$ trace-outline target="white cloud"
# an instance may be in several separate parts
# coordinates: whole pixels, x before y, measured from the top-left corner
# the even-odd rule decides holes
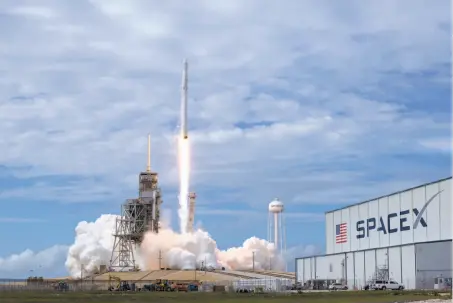
[[[404,155],[444,155],[451,152],[449,96],[444,100],[429,93],[422,103],[412,107],[414,97],[422,94],[407,77],[435,71],[423,77],[423,83],[450,88],[450,70],[442,72],[443,66],[450,66],[450,2],[441,0],[429,6],[423,0],[323,1],[285,1],[283,5],[274,1],[205,1],[92,0],[64,1],[55,0],[25,1],[6,0],[0,2],[1,25],[0,54],[0,164],[12,169],[9,178],[25,179],[39,176],[38,181],[19,187],[4,186],[0,192],[0,202],[15,198],[58,200],[64,202],[120,201],[136,194],[137,171],[145,168],[146,134],[152,133],[152,167],[159,172],[161,185],[169,190],[164,192],[165,208],[177,203],[168,193],[177,186],[175,135],[179,113],[180,73],[184,56],[189,58],[190,133],[193,151],[192,190],[197,191],[200,202],[209,201],[209,209],[197,208],[198,214],[222,216],[235,215],[235,209],[215,207],[233,202],[253,205],[247,215],[255,214],[276,196],[295,209],[300,204],[345,204],[371,198],[439,177],[439,171],[448,173],[450,169],[411,161]],[[55,246],[40,252],[27,251],[0,260],[0,276],[9,277],[34,275],[54,276],[62,274],[67,246]],[[288,259],[322,252],[318,247],[310,245],[289,249]],[[287,219],[320,221],[323,214],[295,211]],[[2,222],[26,222],[26,218],[0,218]],[[61,176],[59,183],[47,180]],[[433,110],[435,102],[441,109]]]
[[[38,252],[28,249],[18,254],[14,254],[5,258],[0,258],[0,277],[5,279],[10,278],[25,278],[31,276],[55,277],[64,274],[64,269],[62,265],[66,258],[68,247],[61,245],[56,245]]]
[[[402,75],[397,87],[407,91],[416,89],[403,76],[438,69],[441,65],[450,63],[449,31],[444,29],[450,24],[449,1],[427,7],[424,1],[342,1],[340,5],[327,1],[286,1],[284,5],[269,1],[231,1],[213,6],[209,0],[186,3],[172,1],[64,1],[45,0],[36,2],[1,1],[0,11],[7,14],[0,40],[0,132],[2,136],[0,162],[9,167],[31,167],[27,172],[21,171],[20,177],[59,175],[76,176],[76,180],[62,185],[44,181],[19,189],[8,189],[1,193],[2,198],[27,196],[30,191],[37,193],[30,199],[56,199],[68,202],[115,199],[119,202],[136,192],[136,173],[145,166],[146,134],[151,131],[153,139],[153,166],[160,174],[161,185],[171,188],[177,185],[175,143],[179,101],[180,72],[183,58],[189,57],[190,132],[193,148],[193,190],[201,192],[207,187],[217,191],[213,204],[231,198],[221,190],[237,190],[236,199],[245,203],[265,205],[276,195],[289,203],[344,203],[372,197],[374,185],[379,184],[379,194],[435,176],[434,168],[417,177],[410,168],[402,172],[396,165],[385,169],[386,180],[364,181],[383,171],[383,160],[377,158],[398,153],[423,153],[429,147],[449,139],[449,120],[441,113],[432,113],[403,100],[383,83],[392,74]],[[443,83],[448,74],[433,75],[433,83]]]
[[[53,10],[48,8],[49,7],[29,6],[17,6],[8,11],[10,12],[9,13],[13,15],[21,15],[19,16],[34,18],[32,17],[43,18],[51,18],[55,16]]]
[[[434,138],[432,139],[423,140],[419,143],[423,146],[429,149],[431,149],[437,151],[445,152],[446,153],[451,154],[452,147],[452,143],[451,138]]]
[[[67,276],[67,274],[64,268],[64,264],[68,251],[69,247],[62,245],[56,245],[38,252],[28,249],[18,254],[14,254],[4,258],[0,258],[0,279],[25,279],[30,276],[42,276],[48,278],[62,277]],[[287,249],[284,257],[288,265],[288,271],[294,271],[294,262],[295,258],[320,254],[322,251],[317,245],[299,245]]]

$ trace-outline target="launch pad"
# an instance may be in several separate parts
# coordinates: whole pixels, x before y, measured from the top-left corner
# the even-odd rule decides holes
[[[150,232],[159,233],[160,224],[160,207],[163,202],[161,190],[158,181],[158,172],[151,172],[150,161],[150,136],[148,136],[148,163],[146,171],[139,173],[139,194],[138,198],[128,199],[121,205],[121,215],[116,220],[114,235],[114,243],[110,260],[109,271],[123,272],[126,271],[135,271],[139,270],[134,255],[135,248],[141,245],[145,233]],[[189,211],[189,218],[186,230],[188,232],[192,232],[194,223],[195,205],[196,194],[193,192],[188,193]]]
[[[160,211],[160,206],[163,202],[160,188],[158,182],[158,174],[151,171],[151,149],[150,136],[148,136],[148,162],[146,171],[139,174],[139,194],[138,198],[132,199],[128,199],[122,204],[120,217],[116,219],[114,238],[114,243],[111,255],[109,271],[135,271],[139,270],[134,257],[135,248],[140,246],[146,232],[159,233]],[[181,96],[181,131],[180,135],[183,140],[188,140],[187,107],[188,77],[188,65],[187,60],[184,60],[184,67],[182,79]],[[196,194],[190,191],[187,196],[188,220],[184,228],[185,232],[193,232]]]
[[[160,209],[160,205],[163,203],[161,194],[161,190],[158,183],[158,174],[150,170],[150,136],[148,136],[148,163],[146,171],[139,174],[139,197],[134,199],[128,199],[121,205],[121,216],[116,219],[116,226],[114,236],[115,238],[110,261],[110,270],[119,271],[133,271],[138,269],[134,256],[134,248],[142,243],[144,234],[149,231],[158,233],[159,229]]]

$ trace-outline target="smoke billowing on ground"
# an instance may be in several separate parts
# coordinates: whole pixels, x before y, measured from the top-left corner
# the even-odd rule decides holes
[[[273,270],[284,270],[284,261],[277,253],[273,244],[267,241],[253,237],[246,240],[241,247],[236,247],[225,250],[219,250],[215,240],[211,238],[208,232],[198,229],[192,233],[181,234],[174,231],[164,224],[158,234],[150,233],[145,234],[141,247],[137,247],[135,251],[136,260],[142,270],[148,270],[159,269],[159,250],[162,258],[160,266],[175,269],[192,269],[199,268],[203,265],[216,268],[224,267],[231,270],[252,269],[253,265],[253,253],[255,269],[267,269],[271,266]],[[76,228],[76,236],[74,244],[70,247],[65,265],[72,276],[80,276],[83,264],[83,274],[89,274],[98,270],[100,265],[109,265],[114,239],[112,235],[115,227],[115,220],[118,215],[102,215],[94,222],[80,222]]]
[[[198,229],[191,233],[186,232],[189,217],[194,214],[189,214],[188,201],[190,174],[190,140],[181,136],[178,141],[179,194],[179,206],[178,213],[179,217],[180,233],[173,231],[165,220],[165,217],[161,218],[161,227],[158,234],[150,232],[146,233],[140,247],[135,248],[134,256],[141,270],[153,270],[162,267],[173,269],[197,269],[202,267],[217,268],[223,267],[230,270],[251,269],[263,269],[284,270],[284,262],[280,254],[278,254],[273,244],[261,239],[254,237],[247,239],[241,247],[235,247],[223,251],[218,249],[216,241],[211,238],[208,232]],[[113,215],[103,215],[93,223],[81,222],[76,228],[76,235],[75,242],[69,249],[66,266],[72,276],[78,276],[82,273],[89,274],[98,270],[99,265],[109,265],[114,241],[113,233],[117,216]]]

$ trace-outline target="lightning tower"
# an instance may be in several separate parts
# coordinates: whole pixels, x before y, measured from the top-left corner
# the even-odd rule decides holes
[[[140,245],[142,241],[144,233],[150,231],[158,233],[159,229],[160,207],[162,203],[161,191],[158,184],[158,174],[151,171],[151,146],[150,135],[148,135],[148,149],[147,166],[146,171],[139,173],[139,197],[134,199],[127,199],[121,207],[121,217],[117,218],[114,236],[115,238],[110,261],[110,269],[117,271],[126,271],[137,270],[134,255],[134,248]]]

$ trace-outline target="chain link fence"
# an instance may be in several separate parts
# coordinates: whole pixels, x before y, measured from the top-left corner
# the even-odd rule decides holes
[[[108,291],[110,287],[117,288],[118,282],[113,281],[96,279],[74,280],[48,280],[32,281],[25,279],[0,279],[0,292],[3,291]],[[169,281],[169,284],[174,286],[177,290],[179,285],[194,284],[198,286],[198,291],[205,292],[282,292],[290,290],[294,287],[294,280],[290,279],[276,278],[270,278],[268,279],[257,279],[229,280],[210,282],[186,281],[188,280],[180,281]],[[140,280],[138,281],[127,281],[130,285],[135,284],[131,289],[137,291],[143,291],[147,290],[147,286],[155,284],[158,280]]]

